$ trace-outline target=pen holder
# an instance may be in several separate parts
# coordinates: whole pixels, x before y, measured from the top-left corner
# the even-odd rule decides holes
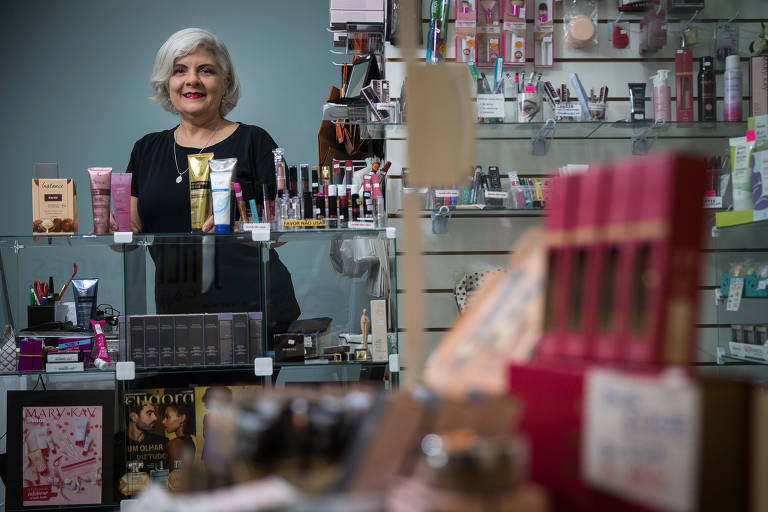
[[[605,120],[606,107],[606,103],[597,103],[589,102],[588,104],[590,112],[591,120]]]
[[[521,92],[517,96],[518,122],[522,123],[539,122],[543,122],[542,100],[542,96],[540,92],[536,91],[537,92]]]
[[[52,303],[51,305],[27,306],[27,327],[31,328],[38,325],[54,322],[55,320],[55,307]]]

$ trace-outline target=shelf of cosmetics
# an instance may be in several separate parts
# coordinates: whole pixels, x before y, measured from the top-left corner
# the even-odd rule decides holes
[[[362,334],[341,334],[335,345],[331,339],[331,318],[297,319],[283,332],[273,334],[266,348],[262,343],[262,312],[237,313],[183,314],[171,315],[130,315],[121,326],[121,338],[127,333],[126,343],[128,358],[140,368],[153,369],[191,368],[248,365],[256,358],[271,357],[277,363],[285,363],[310,361],[349,362],[386,362],[390,354],[398,352],[394,336],[386,333],[386,319],[375,325],[372,335],[363,340]],[[386,300],[373,300],[371,304],[371,312],[376,322],[381,314],[386,317]]]
[[[425,210],[430,211],[439,210],[447,207],[451,210],[497,210],[501,209],[524,210],[540,210],[546,207],[548,198],[551,179],[547,177],[535,178],[518,177],[517,172],[511,172],[507,174],[509,185],[505,190],[498,166],[489,166],[487,175],[483,171],[482,166],[476,166],[469,181],[463,186],[456,185],[427,188],[425,198]]]

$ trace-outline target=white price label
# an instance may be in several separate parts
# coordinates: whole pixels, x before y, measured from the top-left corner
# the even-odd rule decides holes
[[[726,307],[726,311],[738,311],[742,296],[744,285],[744,279],[740,277],[732,277],[730,280],[730,284],[728,297]]]
[[[305,334],[304,339],[304,347],[307,348],[311,348],[313,345],[312,340],[312,336],[306,336]]]
[[[455,23],[455,27],[458,28],[475,28],[476,26],[476,21],[474,20],[456,20]]]
[[[458,190],[448,189],[436,189],[435,192],[435,197],[440,198],[451,198],[455,197],[458,198],[460,194]]]
[[[744,344],[735,342],[729,342],[729,349],[732,356],[737,357],[745,357]]]
[[[723,201],[721,196],[705,196],[703,200],[703,207],[707,209],[715,209],[722,208]]]
[[[372,222],[360,221],[351,221],[348,223],[348,227],[352,229],[374,229],[375,227],[374,223]]]
[[[478,94],[476,103],[477,111],[477,116],[481,118],[504,118],[505,114],[505,98],[503,94]]]
[[[757,284],[757,289],[760,290],[765,290],[767,287],[768,289],[768,280],[759,280]]]
[[[748,357],[754,359],[762,360],[766,360],[766,352],[764,347],[759,345],[744,344],[744,357]]]
[[[488,198],[501,199],[505,199],[508,197],[508,193],[504,191],[486,191],[485,193],[485,197]]]
[[[507,21],[503,23],[503,27],[505,31],[522,30],[526,30],[526,23],[517,21]],[[524,18],[525,16],[524,12],[521,13],[521,18]],[[524,9],[521,10],[524,11]]]
[[[245,223],[242,230],[251,232],[253,241],[270,241],[270,223]]]
[[[500,34],[501,30],[501,27],[495,26],[483,26],[478,29],[478,33],[483,34],[483,33],[488,34]]]
[[[581,116],[582,112],[580,105],[576,104],[569,104],[567,105],[557,106],[555,109],[555,116],[559,118],[562,117],[576,117]]]
[[[694,384],[685,380],[672,383],[659,378],[634,376],[603,370],[592,370],[585,378],[585,392],[584,431],[582,435],[582,474],[588,482],[602,489],[620,493],[633,501],[659,509],[680,511],[693,510],[696,499],[701,404],[700,389]]]

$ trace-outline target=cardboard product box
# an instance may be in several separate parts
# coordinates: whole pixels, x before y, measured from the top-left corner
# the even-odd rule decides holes
[[[204,314],[204,364],[207,366],[214,366],[220,363],[219,348],[219,329],[218,314],[209,314]]]
[[[263,357],[262,331],[263,315],[261,312],[248,312],[249,326],[248,325],[249,348],[249,353],[250,361],[252,361],[256,358]]]
[[[664,154],[655,154],[634,161],[634,172],[640,176],[640,192],[635,194],[634,204],[640,217],[632,233],[632,239],[625,244],[632,252],[632,264],[628,273],[629,308],[627,312],[624,359],[644,363],[687,364],[691,361],[695,339],[699,275],[704,213],[701,202],[704,193],[705,161],[698,157]]]
[[[63,179],[32,179],[33,234],[77,234],[78,230],[77,219],[77,198],[74,180],[70,178]]]
[[[200,366],[204,365],[204,360],[205,346],[204,339],[205,335],[204,328],[204,314],[191,314],[187,315],[188,321],[188,329],[189,359],[188,364],[191,366]]]
[[[275,361],[280,362],[300,362],[304,361],[305,355],[304,334],[300,333],[281,333],[274,335],[274,345]]]
[[[189,320],[187,315],[174,315],[174,341],[175,353],[174,366],[188,366],[190,362],[189,324]]]
[[[234,360],[233,343],[233,313],[218,313],[219,331],[219,363],[223,365],[232,365]]]
[[[624,399],[636,400],[635,396],[628,397],[621,393],[599,395],[605,397],[605,403],[596,406],[609,409],[591,411],[600,429],[620,429],[615,432],[616,443],[607,445],[604,451],[595,451],[594,439],[588,441],[587,409],[596,405],[594,399],[590,404],[588,385],[591,368],[585,364],[536,363],[524,365],[509,365],[509,392],[521,402],[521,416],[518,428],[529,439],[531,458],[529,466],[531,480],[544,486],[552,493],[552,511],[601,512],[615,511],[648,512],[665,508],[651,503],[664,491],[668,491],[672,484],[666,480],[660,483],[658,492],[647,492],[650,480],[639,480],[631,488],[634,495],[630,496],[612,487],[607,478],[603,481],[591,481],[585,465],[587,449],[592,453],[615,454],[617,460],[641,456],[635,467],[640,468],[644,462],[652,465],[656,476],[668,468],[663,463],[656,469],[659,459],[646,450],[633,450],[654,437],[629,434],[620,430],[640,426],[647,428],[661,424],[698,432],[698,441],[694,443],[693,468],[689,467],[687,476],[692,480],[690,499],[693,505],[685,510],[713,511],[726,510],[746,510],[747,490],[747,424],[749,420],[749,388],[741,383],[707,380],[695,384],[699,399],[686,402],[694,405],[693,411],[659,423],[659,418],[667,418],[653,410],[649,416],[641,408],[637,412],[644,415],[629,422],[611,421]],[[642,382],[650,382],[652,386],[663,385],[664,379],[649,373],[625,372],[613,370],[619,380],[628,379],[630,390],[646,386]],[[674,435],[676,430],[667,428],[661,432],[666,436]],[[615,475],[628,475],[617,467]],[[671,411],[677,412],[676,402],[672,401]],[[610,436],[602,436],[603,443],[610,441]]]
[[[374,361],[386,361],[389,355],[389,351],[387,333],[387,301],[382,299],[370,301],[371,321],[371,332],[370,347],[372,355]]]
[[[768,56],[763,55],[751,57],[750,64],[750,88],[751,106],[750,115],[753,117],[768,114]]]
[[[134,362],[137,367],[145,367],[146,364],[145,355],[144,322],[145,316],[133,315],[129,317],[129,359]]]
[[[232,333],[233,355],[233,364],[249,364],[249,338],[248,334],[249,320],[247,313],[232,313]]]
[[[145,366],[149,368],[160,366],[159,347],[159,320],[157,315],[148,315],[144,317],[144,346]]]
[[[159,356],[159,366],[175,366],[175,353],[174,332],[175,328],[173,315],[158,315],[158,334]]]

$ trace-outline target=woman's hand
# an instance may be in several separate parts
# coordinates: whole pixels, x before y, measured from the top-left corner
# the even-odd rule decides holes
[[[204,223],[202,227],[202,231],[208,233],[213,232],[215,228],[213,217],[214,216],[209,216]]]

